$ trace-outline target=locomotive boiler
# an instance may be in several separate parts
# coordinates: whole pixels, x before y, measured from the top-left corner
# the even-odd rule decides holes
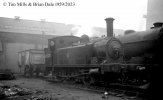
[[[117,36],[116,38],[120,40],[123,44],[124,48],[124,60],[128,61],[135,57],[142,57],[147,58],[146,60],[146,62],[142,62],[141,63],[159,63],[158,57],[157,59],[156,57],[154,61],[154,58],[157,55],[161,55],[162,53],[160,52],[161,48],[160,48],[161,46],[163,30],[162,24],[160,23],[154,23],[154,27],[151,27],[153,28],[146,31],[138,32],[132,32],[129,34],[122,36]],[[147,62],[147,60],[152,60],[150,61]],[[156,59],[158,60],[158,61],[156,61]],[[136,63],[140,63],[140,62],[138,62]]]

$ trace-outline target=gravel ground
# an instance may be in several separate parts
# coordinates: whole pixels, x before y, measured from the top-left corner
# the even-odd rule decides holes
[[[93,92],[81,90],[73,88],[68,87],[61,85],[45,81],[46,80],[31,78],[26,78],[18,76],[17,75],[17,79],[15,80],[0,81],[0,83],[5,84],[3,85],[8,85],[12,86],[15,85],[25,88],[30,89],[32,91],[43,91],[41,92],[43,93],[39,94],[39,98],[41,95],[42,97],[49,96],[54,99],[51,100],[133,100],[131,99],[122,99],[118,97],[111,96],[111,95],[106,98],[102,98],[103,94],[101,94]],[[38,100],[40,99],[25,99],[28,100]],[[34,95],[30,95],[29,97],[28,95],[28,98],[33,96],[34,98]],[[27,98],[27,96],[25,97]],[[21,100],[20,98],[19,100]],[[22,100],[24,100],[23,98]]]

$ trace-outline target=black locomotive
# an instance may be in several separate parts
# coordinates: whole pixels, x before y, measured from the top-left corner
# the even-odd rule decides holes
[[[107,28],[107,37],[94,41],[89,41],[89,39],[86,35],[81,38],[79,38],[72,36],[67,36],[55,38],[49,40],[49,49],[44,52],[50,52],[50,57],[46,58],[47,65],[46,67],[47,71],[46,72],[51,74],[53,77],[58,78],[65,79],[63,78],[69,79],[73,79],[74,81],[81,82],[85,84],[94,84],[101,83],[107,85],[115,84],[138,87],[139,88],[146,88],[150,85],[152,80],[153,80],[153,76],[158,75],[162,61],[159,59],[162,55],[161,42],[162,40],[163,28],[161,23],[154,23],[155,27],[154,27],[147,31],[139,32],[132,31],[128,34],[121,36],[113,37],[113,18],[106,18]],[[73,39],[67,39],[71,37]]]
[[[44,48],[45,56],[45,65],[42,72],[47,76],[51,78],[60,79],[67,79],[82,83],[89,85],[94,84],[101,84],[106,86],[113,85],[118,85],[129,86],[144,89],[149,89],[153,90],[153,88],[148,88],[151,87],[160,86],[161,82],[157,78],[161,77],[161,73],[162,69],[161,66],[163,63],[161,59],[163,55],[162,51],[161,44],[163,40],[163,28],[162,23],[155,23],[153,28],[149,30],[140,32],[130,31],[126,31],[126,35],[114,37],[113,34],[113,18],[108,18],[104,20],[106,20],[107,26],[107,37],[103,37],[103,38],[92,41],[90,41],[88,36],[84,35],[80,38],[75,36],[66,36],[56,37],[48,40],[48,48]],[[35,71],[38,73],[40,72]],[[33,68],[36,69],[38,68]]]

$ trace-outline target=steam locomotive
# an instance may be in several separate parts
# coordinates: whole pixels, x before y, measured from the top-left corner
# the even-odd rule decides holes
[[[113,24],[114,18],[108,18],[104,20],[106,20],[107,26],[107,37],[94,41],[89,41],[89,37],[84,35],[80,38],[72,36],[55,38],[49,40],[49,49],[45,49],[45,54],[49,54],[50,51],[50,56],[45,59],[46,64],[48,64],[46,67],[46,72],[51,74],[53,77],[63,79],[72,79],[77,82],[81,82],[85,84],[95,84],[99,83],[106,84],[117,84],[129,86],[135,86],[139,88],[147,88],[153,79],[153,75],[154,76],[159,73],[161,67],[162,62],[160,58],[162,55],[162,51],[161,46],[163,30],[162,23],[155,23],[153,28],[147,31],[139,32],[132,31],[128,34],[121,36],[113,37]]]
[[[106,20],[107,26],[107,37],[103,37],[102,39],[98,39],[93,41],[90,41],[88,36],[84,35],[80,38],[75,36],[66,36],[56,37],[48,40],[48,48],[44,48],[45,58],[45,68],[41,71],[40,69],[39,71],[52,78],[63,79],[68,79],[85,84],[90,85],[94,84],[113,85],[120,85],[131,86],[145,89],[152,85],[156,85],[161,82],[155,77],[161,76],[161,67],[162,63],[161,58],[163,54],[162,52],[161,43],[163,40],[163,28],[162,23],[155,23],[153,28],[149,30],[141,32],[129,31],[125,35],[121,36],[113,37],[113,24],[114,18],[108,18],[104,20]],[[30,68],[29,67],[25,69],[26,73]]]

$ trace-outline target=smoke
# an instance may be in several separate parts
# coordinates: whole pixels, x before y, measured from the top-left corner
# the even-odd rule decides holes
[[[79,36],[85,35],[83,34],[90,36],[88,37],[92,37],[94,33],[93,31],[93,27],[87,26],[81,26],[77,25],[79,26],[75,26],[70,30],[75,33],[73,35],[77,36],[81,37]]]
[[[89,36],[90,37],[99,37],[106,36],[106,28],[101,27],[97,27],[83,26],[76,25],[71,28],[71,32],[74,33],[72,35],[80,37],[80,36],[84,35],[84,34]],[[124,34],[124,30],[120,29],[114,29],[113,32],[115,36],[122,35]]]
[[[79,36],[79,37],[85,34],[86,35],[88,35],[90,37],[100,37],[104,35],[106,35],[106,29],[101,27],[94,27],[86,25],[84,26],[78,26],[80,25],[76,26],[78,25],[74,26],[75,27],[71,28],[71,32],[72,31],[74,36]]]

